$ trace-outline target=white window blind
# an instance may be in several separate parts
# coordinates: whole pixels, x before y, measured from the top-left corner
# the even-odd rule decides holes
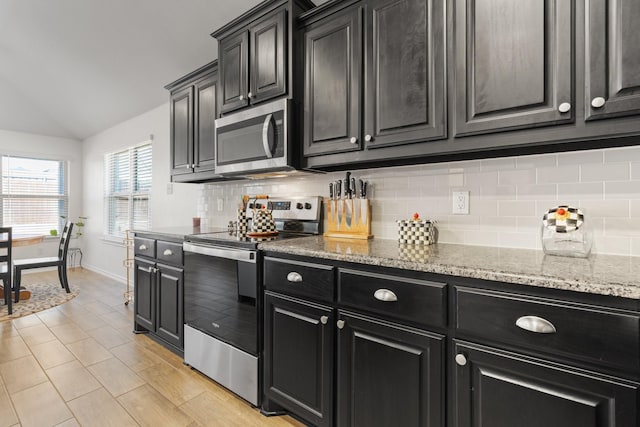
[[[152,147],[150,143],[105,155],[105,215],[104,234],[116,238],[124,237],[126,230],[149,230],[151,222],[151,215],[149,202],[152,180]]]
[[[12,226],[14,234],[49,234],[51,229],[61,232],[67,213],[68,206],[67,161],[1,155],[1,187],[2,211],[1,220],[3,226]]]

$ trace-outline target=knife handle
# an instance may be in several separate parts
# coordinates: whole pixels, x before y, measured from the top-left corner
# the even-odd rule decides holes
[[[359,198],[364,198],[364,184],[362,179],[358,179],[358,186],[359,190],[358,194]]]
[[[350,185],[351,195],[352,193],[354,198],[357,197],[357,193],[356,182],[354,177],[351,177],[351,187]]]
[[[350,197],[351,190],[350,189],[350,181],[347,179],[345,179],[344,182],[344,193],[345,199]]]
[[[367,197],[367,190],[368,182],[366,181],[364,181],[362,189],[362,197],[365,198]]]
[[[334,188],[333,183],[329,183],[329,191],[330,199],[333,200],[334,198]]]
[[[336,199],[340,199],[341,197],[341,182],[342,181],[338,180],[335,185],[336,187]]]

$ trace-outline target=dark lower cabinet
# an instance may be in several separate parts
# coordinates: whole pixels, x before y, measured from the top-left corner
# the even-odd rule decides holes
[[[332,308],[284,296],[265,292],[264,378],[265,406],[273,402],[281,406],[318,426],[333,426],[333,378],[334,336],[335,324]]]
[[[492,348],[454,340],[453,387],[453,427],[483,426],[500,427],[633,427],[640,425],[640,383],[629,381]]]
[[[135,238],[134,278],[134,332],[152,334],[173,349],[179,351],[183,350],[183,334],[184,320],[183,309],[184,277],[182,245],[176,242],[168,242],[147,238]],[[156,255],[156,246],[158,250]]]
[[[431,333],[347,312],[338,311],[337,382],[337,425],[359,427],[386,427],[395,426],[412,427],[445,426],[444,407],[445,386],[444,351],[444,336]]]

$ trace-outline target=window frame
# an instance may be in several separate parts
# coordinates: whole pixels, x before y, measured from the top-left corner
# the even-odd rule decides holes
[[[62,209],[58,208],[57,215],[57,226],[56,230],[58,235],[61,233],[67,218],[69,217],[69,209],[70,199],[69,195],[70,187],[70,163],[68,159],[63,159],[45,155],[36,155],[28,153],[12,154],[4,152],[0,154],[0,226],[9,226],[14,228],[14,235],[19,234],[29,235],[34,234],[42,234],[46,237],[59,238],[50,234],[52,229],[31,232],[27,231],[25,232],[15,231],[20,228],[20,224],[4,224],[4,204],[5,200],[35,199],[38,200],[56,200],[62,204]],[[53,194],[5,193],[3,179],[4,171],[3,164],[5,158],[12,159],[10,158],[58,163],[62,170],[62,194]]]
[[[103,196],[104,206],[103,229],[103,239],[109,241],[122,243],[126,235],[126,230],[133,230],[136,216],[134,210],[135,200],[145,199],[147,203],[147,229],[151,228],[152,215],[150,206],[152,189],[153,141],[151,139],[135,145],[115,151],[104,154],[104,183]],[[145,147],[149,147],[150,151],[149,159],[150,163],[149,180],[150,181],[147,189],[143,191],[135,188],[136,179],[140,166],[136,153]],[[120,191],[114,191],[115,178],[112,174],[116,171],[113,165],[115,161],[115,156],[126,154],[128,175],[126,179],[128,183],[127,189]],[[127,203],[127,226],[124,231],[120,234],[114,231],[117,225],[116,214],[111,214],[117,210],[112,208],[112,201],[126,199]],[[136,228],[139,230],[144,230],[144,228]]]

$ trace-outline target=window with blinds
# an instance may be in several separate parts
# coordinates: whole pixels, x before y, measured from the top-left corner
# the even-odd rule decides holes
[[[67,161],[2,155],[0,164],[1,172],[1,191],[2,209],[1,216],[2,226],[12,226],[14,235],[25,234],[42,234],[49,235],[51,229],[61,232],[68,209]]]
[[[151,215],[149,202],[152,180],[152,147],[150,143],[105,155],[105,214],[104,235],[118,238],[125,237],[125,230],[149,230],[151,222]]]

